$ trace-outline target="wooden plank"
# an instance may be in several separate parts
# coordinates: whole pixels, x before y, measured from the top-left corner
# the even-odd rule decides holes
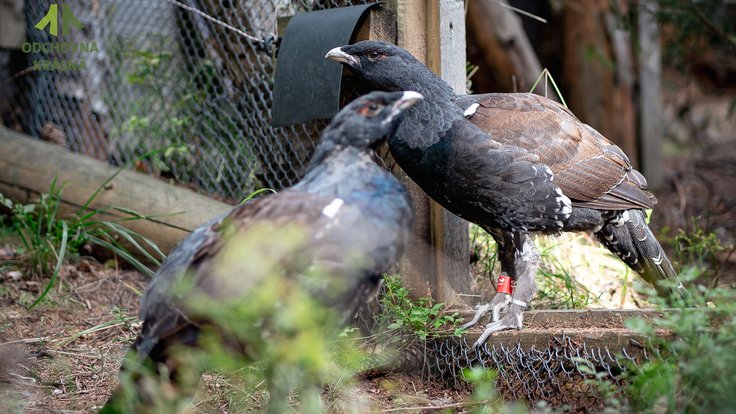
[[[66,183],[62,195],[62,215],[70,215],[76,212],[96,189],[119,169],[104,162],[81,155],[69,152],[61,147],[0,127],[0,192],[20,202],[27,202],[42,193],[48,193],[52,181],[57,177],[57,183]],[[213,217],[230,209],[230,205],[214,200],[185,188],[170,185],[158,179],[125,169],[103,190],[90,205],[91,209],[96,209],[113,206],[130,209],[145,215],[158,215],[152,220],[135,220],[126,222],[125,226],[158,244],[164,252],[168,252],[190,232]],[[120,212],[109,212],[103,219],[118,219],[130,216]]]
[[[617,352],[625,348],[632,351],[641,350],[641,345],[644,339],[637,333],[628,329],[625,325],[626,320],[632,318],[640,318],[648,321],[663,316],[663,311],[647,309],[629,310],[589,309],[591,310],[543,310],[526,312],[524,319],[524,328],[518,331],[514,330],[498,332],[492,335],[488,341],[489,345],[501,345],[505,347],[514,347],[518,342],[525,351],[534,348],[538,350],[547,348],[550,341],[565,335],[577,342],[588,347],[597,347]],[[480,326],[470,329],[465,338],[468,344],[472,344],[484,330]],[[467,320],[472,317],[472,313],[462,313]],[[660,335],[670,334],[664,330],[656,332]]]
[[[435,284],[436,280],[432,257],[433,253],[431,235],[431,220],[430,201],[427,195],[397,166],[393,171],[410,193],[415,216],[414,224],[409,240],[409,245],[399,265],[399,272],[405,285],[417,296],[432,296],[436,294]],[[389,7],[396,12],[397,44],[404,48],[422,62],[426,62],[427,56],[426,34],[427,2],[423,0],[389,0]]]
[[[640,10],[638,14],[639,52],[639,101],[640,109],[639,116],[641,160],[642,170],[651,188],[656,188],[661,185],[663,179],[662,158],[662,143],[663,139],[661,103],[661,52],[659,27],[655,17],[658,10],[658,2],[650,0],[645,0],[639,3]]]
[[[355,32],[353,36],[353,42],[358,42],[364,40],[381,40],[392,43],[397,42],[397,36],[396,15],[394,11],[389,8],[384,6],[376,7],[370,9],[368,15]]]
[[[416,218],[408,249],[400,265],[400,272],[406,285],[418,295],[430,295],[438,301],[450,302],[458,300],[457,293],[469,291],[472,283],[469,271],[469,239],[467,222],[453,215],[431,200],[402,170],[397,174],[411,194]],[[397,43],[446,80],[461,93],[465,91],[465,34],[463,1],[459,0],[391,0],[388,5],[396,11]]]
[[[468,296],[458,296],[457,293],[470,293],[473,283],[470,276],[469,257],[469,228],[468,222],[454,215],[435,202],[431,200],[429,204],[431,219],[431,237],[434,248],[435,299],[447,303],[457,300],[470,300]],[[460,0],[434,0],[427,3],[427,64],[430,69],[444,79],[458,94],[466,93],[466,69],[465,22],[464,2]]]

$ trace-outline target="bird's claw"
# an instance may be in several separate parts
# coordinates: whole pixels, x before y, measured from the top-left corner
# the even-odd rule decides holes
[[[524,308],[520,306],[510,306],[507,314],[502,318],[494,322],[489,323],[485,328],[483,332],[473,345],[476,348],[481,347],[488,339],[492,334],[500,331],[512,329],[521,329],[523,325],[523,314]]]
[[[493,297],[491,301],[485,304],[479,304],[475,306],[476,312],[473,318],[462,326],[463,329],[467,329],[477,324],[481,318],[491,310],[492,312],[492,321],[499,321],[501,313],[507,310],[512,299],[510,295],[498,293]]]
[[[481,304],[480,303],[475,306],[476,312],[472,319],[466,323],[461,326],[462,329],[467,329],[477,324],[481,317],[487,313],[491,306],[491,303]]]

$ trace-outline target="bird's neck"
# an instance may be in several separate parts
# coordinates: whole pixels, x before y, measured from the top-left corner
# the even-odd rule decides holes
[[[398,91],[412,90],[418,92],[424,96],[425,101],[448,101],[456,98],[456,93],[450,85],[421,64],[415,71],[408,71],[396,74],[392,79],[393,84],[391,89]]]
[[[374,152],[367,148],[361,148],[342,146],[331,151],[317,154],[313,157],[306,174],[293,188],[298,190],[316,194],[328,195],[342,198],[348,202],[357,193],[365,192],[369,182],[384,177],[392,178],[389,173],[377,164]]]
[[[368,148],[357,148],[323,141],[318,144],[313,153],[305,173],[305,179],[309,178],[318,174],[322,174],[336,166],[341,166],[347,164],[351,161],[362,160],[371,160],[373,151]]]

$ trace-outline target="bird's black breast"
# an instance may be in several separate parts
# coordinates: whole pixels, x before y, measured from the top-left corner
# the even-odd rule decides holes
[[[390,148],[395,158],[409,176],[433,199],[455,214],[470,221],[492,228],[555,232],[560,230],[571,213],[570,201],[553,182],[553,174],[548,167],[538,162],[538,158],[521,148],[501,144],[460,116],[444,128],[429,128],[407,129],[408,123],[390,142]],[[421,147],[416,143],[425,143]]]

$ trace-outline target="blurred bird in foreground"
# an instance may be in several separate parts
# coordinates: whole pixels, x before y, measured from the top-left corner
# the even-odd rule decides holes
[[[679,283],[676,272],[646,223],[644,210],[653,208],[656,198],[648,191],[646,179],[635,170],[622,150],[591,127],[578,120],[567,108],[542,96],[526,93],[496,93],[458,96],[451,87],[405,50],[383,41],[364,41],[330,50],[325,56],[342,64],[376,90],[415,90],[425,96],[425,100],[408,111],[405,122],[388,142],[391,153],[401,167],[430,197],[455,214],[477,224],[492,235],[497,242],[502,270],[496,295],[490,303],[482,305],[466,327],[476,324],[481,316],[490,311],[493,319],[475,344],[480,346],[495,331],[522,327],[523,313],[536,291],[535,276],[540,261],[531,239],[533,233],[553,234],[565,231],[591,231],[605,246],[662,293],[669,292],[666,286]],[[687,296],[680,283],[676,290]]]
[[[423,98],[418,92],[376,92],[357,98],[338,113],[323,132],[304,177],[298,184],[280,192],[237,206],[226,215],[198,228],[173,251],[155,276],[145,294],[140,314],[144,324],[121,370],[121,385],[101,412],[140,412],[157,400],[174,401],[166,396],[167,387],[151,387],[145,373],[159,382],[171,385],[168,392],[179,395],[191,393],[202,371],[214,365],[197,366],[193,351],[208,347],[249,360],[269,360],[267,367],[271,397],[268,410],[275,413],[287,408],[290,389],[301,384],[310,384],[319,397],[322,387],[317,373],[325,367],[309,368],[307,351],[320,344],[354,315],[359,306],[376,294],[384,273],[400,258],[405,247],[413,216],[407,191],[391,174],[376,163],[373,149],[395,132],[405,110]],[[281,364],[305,368],[297,371],[280,370]]]

